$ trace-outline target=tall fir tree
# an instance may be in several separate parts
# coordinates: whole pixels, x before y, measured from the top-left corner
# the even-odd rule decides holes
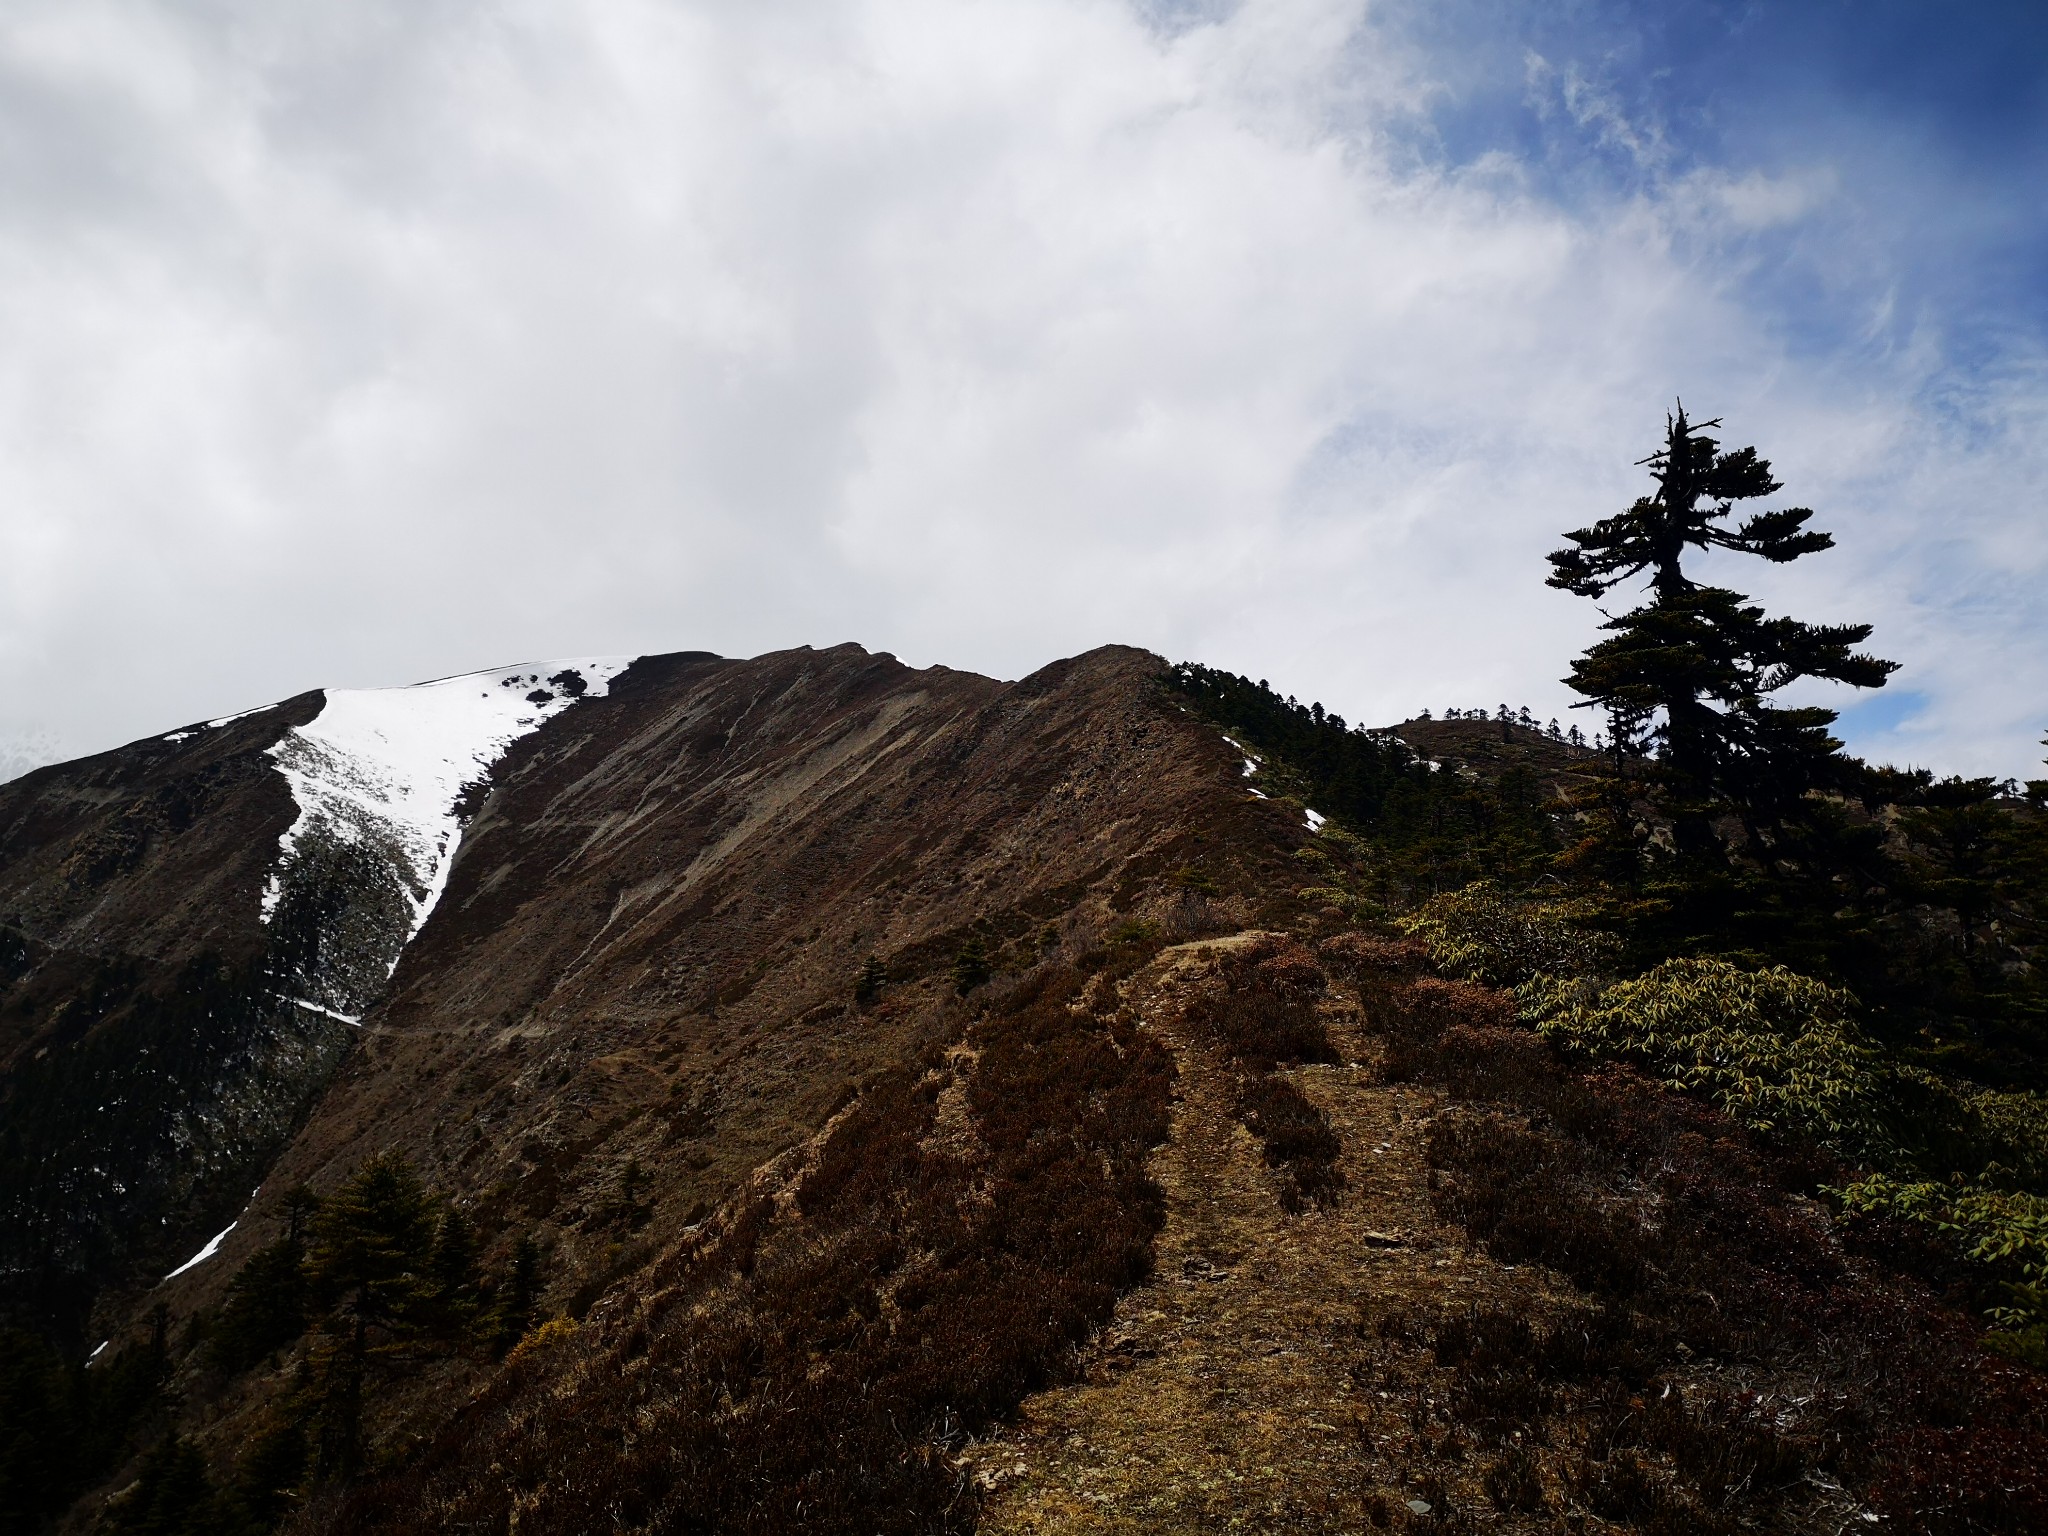
[[[1736,523],[1735,504],[1772,495],[1783,488],[1753,447],[1724,452],[1709,433],[1720,421],[1689,422],[1681,405],[1668,419],[1665,444],[1645,460],[1657,487],[1621,514],[1567,534],[1570,545],[1551,554],[1550,585],[1596,600],[1638,576],[1647,580],[1647,601],[1602,625],[1608,636],[1575,661],[1567,684],[1608,715],[1618,762],[1635,742],[1655,751],[1650,769],[1680,857],[1717,863],[1727,848],[1714,823],[1727,815],[1739,818],[1750,856],[1765,868],[1797,855],[1812,790],[1844,787],[1851,765],[1829,730],[1837,717],[1832,709],[1779,707],[1770,697],[1806,677],[1879,688],[1897,665],[1855,650],[1871,633],[1871,625],[1817,625],[1769,616],[1736,591],[1695,582],[1684,567],[1689,554],[1720,548],[1782,564],[1833,546],[1832,535],[1809,528],[1810,508],[1753,512]]]

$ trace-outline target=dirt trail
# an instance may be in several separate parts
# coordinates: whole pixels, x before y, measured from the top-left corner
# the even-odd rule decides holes
[[[1376,1047],[1350,994],[1333,993],[1325,1021],[1343,1065],[1300,1068],[1291,1075],[1339,1134],[1348,1189],[1335,1209],[1287,1216],[1255,1140],[1234,1117],[1234,1080],[1222,1056],[1182,1026],[1180,999],[1235,938],[1167,950],[1127,994],[1176,1057],[1181,1074],[1172,1135],[1153,1163],[1169,1205],[1154,1279],[1130,1294],[1090,1351],[1084,1380],[1030,1399],[1008,1433],[969,1452],[972,1472],[986,1490],[982,1532],[1354,1531],[1409,1520],[1408,1501],[1426,1492],[1439,1513],[1448,1504],[1490,1515],[1469,1457],[1445,1461],[1439,1432],[1400,1399],[1418,1385],[1426,1403],[1435,1371],[1424,1352],[1380,1337],[1385,1318],[1473,1301],[1550,1303],[1535,1272],[1510,1270],[1470,1251],[1429,1210],[1421,1133],[1442,1097],[1429,1089],[1380,1082]],[[1412,1477],[1426,1467],[1444,1486],[1420,1488]],[[1389,1379],[1412,1389],[1388,1394]]]

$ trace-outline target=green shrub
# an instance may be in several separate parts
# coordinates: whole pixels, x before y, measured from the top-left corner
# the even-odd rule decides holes
[[[1457,979],[1510,988],[1539,975],[1574,977],[1598,973],[1613,950],[1610,940],[1583,927],[1584,905],[1576,902],[1536,902],[1517,899],[1486,880],[1432,898],[1415,913],[1397,920],[1401,929],[1424,944],[1438,969]]]
[[[1985,1337],[1990,1347],[2037,1366],[2048,1366],[2048,1198],[1971,1184],[1906,1181],[1875,1174],[1834,1192],[1851,1216],[1891,1218],[1928,1226],[1950,1238],[1965,1258],[2020,1278],[2005,1285],[2009,1303],[1992,1309],[1991,1316],[2001,1327]]]
[[[1900,1137],[1911,1149],[1913,1164],[1930,1173],[1960,1172],[1971,1184],[2048,1194],[2048,1100],[2038,1093],[1996,1090],[1912,1065],[1896,1065],[1890,1073]]]
[[[1928,1224],[1959,1239],[1965,1255],[1982,1263],[2014,1264],[2032,1280],[2048,1280],[2048,1198],[1970,1185],[1898,1180],[1885,1175],[1871,1175],[1837,1192],[1849,1213],[1862,1215],[1877,1214]]]
[[[1753,972],[1716,958],[1669,960],[1640,978],[1603,987],[1540,976],[1519,989],[1524,1014],[1551,1043],[1586,1058],[1631,1061],[1675,1089],[1701,1093],[1751,1130],[1802,1134],[1851,1157],[1889,1164],[1897,1154],[1883,1119],[1884,1079],[1878,1058],[1851,1020],[1852,995],[1781,967]]]

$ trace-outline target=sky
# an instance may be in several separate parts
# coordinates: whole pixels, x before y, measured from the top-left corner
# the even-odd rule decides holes
[[[1802,619],[1874,623],[1873,650],[1904,665],[1881,694],[1816,688],[1856,752],[1942,771],[2039,777],[2048,673],[2048,6],[1924,1],[1090,0],[356,0],[344,7],[257,0],[9,0],[0,25],[0,775],[322,686],[388,685],[549,656],[706,649],[732,655],[843,642],[1008,678],[1108,641],[1240,671],[1365,723],[1505,702],[1571,721],[1562,677],[1601,614],[1542,580],[1561,534],[1628,505],[1674,399],[1762,453],[1839,547],[1785,568],[1727,559],[1704,572]]]

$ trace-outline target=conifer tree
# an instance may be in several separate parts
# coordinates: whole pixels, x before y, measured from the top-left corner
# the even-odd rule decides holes
[[[432,1197],[402,1154],[386,1153],[369,1159],[320,1209],[313,1222],[307,1261],[308,1279],[315,1294],[323,1300],[340,1299],[347,1310],[369,1323],[390,1326],[408,1318],[431,1292],[430,1261],[437,1226]]]
[[[871,1006],[878,1000],[887,981],[887,967],[877,956],[871,955],[866,958],[855,980],[853,994],[856,1005],[863,1008]]]
[[[173,1432],[143,1458],[136,1481],[110,1504],[99,1527],[108,1536],[207,1536],[218,1529],[214,1490],[202,1455],[189,1443]]]
[[[506,1272],[496,1288],[491,1317],[492,1344],[500,1353],[510,1348],[533,1326],[535,1308],[541,1293],[540,1269],[541,1257],[539,1246],[530,1235],[522,1235],[515,1243]]]
[[[1681,407],[1668,418],[1665,445],[1644,460],[1657,487],[1621,514],[1567,534],[1571,545],[1552,554],[1550,585],[1596,600],[1637,576],[1648,581],[1647,601],[1603,625],[1609,636],[1576,660],[1566,684],[1608,713],[1617,762],[1641,741],[1656,747],[1655,769],[1680,855],[1698,858],[1717,851],[1713,820],[1731,812],[1739,816],[1755,854],[1783,857],[1787,825],[1800,820],[1808,791],[1839,784],[1848,765],[1829,730],[1836,713],[1823,708],[1780,708],[1770,696],[1804,677],[1879,688],[1897,665],[1854,650],[1872,632],[1869,625],[1814,625],[1788,618],[1769,618],[1734,590],[1697,583],[1684,570],[1688,554],[1720,548],[1782,564],[1831,547],[1832,535],[1807,528],[1813,511],[1799,507],[1757,512],[1732,523],[1735,504],[1772,495],[1782,488],[1754,447],[1724,452],[1709,433],[1720,421],[1691,423]]]
[[[952,969],[952,974],[957,992],[963,996],[985,984],[993,977],[993,964],[985,942],[977,935],[971,935],[962,944],[956,954]]]

